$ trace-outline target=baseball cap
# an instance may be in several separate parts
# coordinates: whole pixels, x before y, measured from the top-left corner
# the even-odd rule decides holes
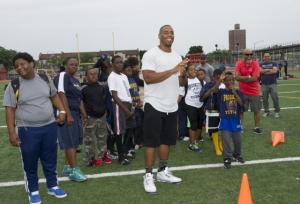
[[[100,58],[101,59],[106,61],[110,63],[111,61],[109,54],[105,53],[101,55]]]

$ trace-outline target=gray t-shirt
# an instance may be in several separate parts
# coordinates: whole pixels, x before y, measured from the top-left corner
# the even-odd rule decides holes
[[[206,63],[203,67],[202,64],[198,65],[197,68],[200,68],[205,70],[206,72],[206,77],[205,81],[206,83],[211,81],[211,76],[213,75],[214,69],[210,64]]]
[[[51,123],[55,121],[52,103],[50,99],[50,88],[46,82],[36,73],[34,78],[30,80],[23,79],[22,77],[19,77],[19,84],[20,82],[18,101],[18,106],[17,108],[15,95],[10,83],[7,87],[4,97],[3,102],[3,106],[16,107],[15,114],[15,118],[17,123],[17,127],[40,127]],[[54,96],[57,92],[51,79],[49,78],[51,89],[51,96]]]

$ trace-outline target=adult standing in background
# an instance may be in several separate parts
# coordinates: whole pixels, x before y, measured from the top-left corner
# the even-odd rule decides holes
[[[94,68],[99,68],[98,73],[98,80],[103,86],[105,82],[106,82],[108,78],[107,67],[110,65],[111,61],[110,57],[107,53],[103,53],[105,54],[102,54],[94,66]]]
[[[172,183],[182,183],[181,179],[172,175],[168,168],[168,162],[170,149],[170,145],[176,145],[177,129],[177,114],[178,106],[177,102],[179,85],[183,86],[187,83],[187,79],[185,75],[185,67],[188,62],[188,59],[182,60],[179,54],[172,50],[171,46],[174,40],[174,31],[170,25],[165,25],[160,28],[158,37],[160,41],[160,45],[151,49],[144,54],[142,61],[143,69],[142,67],[143,76],[145,83],[144,89],[145,93],[144,114],[145,112],[144,125],[144,136],[145,156],[145,163],[144,188],[146,193],[156,194],[156,185],[155,187],[152,171],[156,155],[156,149],[158,149],[158,155],[160,160],[158,172],[156,177],[157,181]]]
[[[269,105],[268,101],[269,95],[270,94],[273,101],[275,112],[275,117],[279,117],[279,113],[280,111],[278,95],[277,88],[277,71],[278,71],[277,67],[277,63],[273,61],[271,61],[271,56],[269,52],[265,52],[263,55],[263,60],[265,60],[261,63],[260,63],[261,83],[261,87],[263,98],[264,113],[263,117],[268,117],[270,112],[269,109]]]
[[[80,82],[74,76],[78,69],[78,64],[76,58],[67,58],[66,60],[65,71],[58,74],[54,79],[54,84],[57,88],[58,94],[65,108],[67,117],[66,122],[62,125],[58,127],[58,136],[60,148],[65,151],[65,165],[62,172],[63,175],[69,176],[69,179],[77,181],[85,181],[87,178],[81,171],[77,164],[76,149],[79,145],[83,143],[83,132],[82,125],[88,125],[88,119],[82,99],[82,94]],[[81,115],[83,120],[81,122]]]
[[[284,69],[285,75],[287,78],[287,70],[288,64],[287,60],[284,60]]]
[[[254,120],[255,124],[254,133],[257,134],[262,134],[262,132],[259,127],[260,121],[260,113],[261,105],[259,85],[260,70],[258,62],[257,62],[252,59],[253,55],[252,50],[246,48],[243,52],[243,59],[237,62],[236,66],[235,67],[235,77],[236,79],[239,83],[239,89],[244,95],[245,103],[244,107],[244,111],[248,111],[250,105],[251,112],[255,113],[254,114]],[[241,113],[241,120],[243,120],[243,114],[245,113]]]
[[[200,68],[204,70],[205,70],[206,74],[205,82],[207,83],[208,82],[212,81],[212,77],[213,75],[214,69],[211,65],[207,63],[207,58],[205,54],[202,54],[200,57],[200,65],[197,66],[198,69],[200,69]]]

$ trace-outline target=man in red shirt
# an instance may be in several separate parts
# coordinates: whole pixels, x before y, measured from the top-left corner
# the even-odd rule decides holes
[[[259,82],[260,72],[259,63],[253,60],[252,58],[253,54],[251,49],[245,49],[243,52],[243,60],[242,60],[238,62],[237,63],[235,67],[235,77],[236,79],[239,83],[239,89],[244,95],[245,103],[244,107],[245,111],[248,111],[250,104],[250,108],[251,112],[254,112],[254,118],[255,124],[254,133],[257,134],[262,134],[262,132],[259,127],[260,120],[260,116],[261,102],[260,97]],[[243,113],[241,113],[241,118],[243,121]]]

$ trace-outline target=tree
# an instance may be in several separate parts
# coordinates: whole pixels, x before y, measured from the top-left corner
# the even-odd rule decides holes
[[[0,64],[4,64],[4,66],[8,67],[12,67],[13,65],[12,61],[13,57],[17,54],[17,51],[13,50],[8,50],[0,46]]]
[[[207,54],[207,59],[208,63],[215,64],[219,64],[223,62],[223,61],[230,62],[231,60],[231,51],[229,50],[218,50],[220,49],[216,50]]]
[[[143,55],[148,51],[146,50],[141,50],[139,51],[140,59],[141,61],[143,57]]]
[[[188,51],[189,55],[191,53],[200,53],[198,52],[203,53],[203,46],[199,46],[201,45],[197,46],[191,46],[189,49],[189,53]]]

